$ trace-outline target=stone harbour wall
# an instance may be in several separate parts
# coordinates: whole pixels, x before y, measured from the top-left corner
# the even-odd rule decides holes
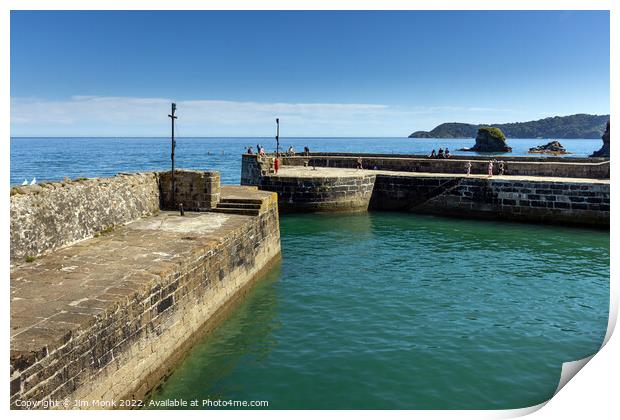
[[[571,162],[570,158],[559,161],[546,159],[524,158],[514,158],[493,157],[504,162],[504,175],[529,176],[560,177],[600,179],[610,179],[610,166],[609,161],[579,159]],[[371,169],[409,172],[442,173],[464,174],[466,162],[472,162],[471,174],[486,174],[488,169],[488,163],[491,157],[466,157],[460,156],[447,159],[437,159],[398,157],[372,156],[363,156],[362,161],[364,169]],[[317,156],[311,155],[307,157],[302,156],[286,157],[281,158],[283,165],[296,166],[302,166],[306,165],[320,167],[345,168],[356,168],[358,156]],[[499,164],[494,164],[494,174],[499,174]],[[248,171],[247,179],[252,176]],[[252,164],[248,162],[248,166]]]
[[[363,163],[367,169],[374,162],[382,171],[364,171],[351,175],[349,168],[355,168],[357,158],[350,156],[305,156],[283,157],[284,166],[305,166],[314,162],[317,167],[344,168],[350,175],[330,176],[328,170],[305,168],[292,172],[305,174],[301,176],[267,174],[263,171],[251,169],[260,167],[254,155],[243,155],[242,178],[247,184],[278,193],[280,206],[283,211],[322,211],[356,209],[408,211],[471,218],[500,219],[519,221],[581,225],[608,228],[610,221],[610,207],[609,161],[582,159],[569,163],[530,157],[526,162],[513,161],[506,164],[505,175],[514,175],[514,179],[466,176],[460,172],[449,175],[458,168],[464,169],[464,161],[419,159],[415,158],[365,157]],[[472,174],[486,172],[488,160],[472,160]]]
[[[12,261],[37,256],[95,235],[105,230],[157,212],[160,206],[158,182],[156,173],[139,173],[135,174],[120,174],[110,178],[88,179],[15,187],[11,189],[10,206],[10,256]]]
[[[278,193],[279,208],[285,212],[308,211],[346,211],[367,210],[370,202],[375,180],[375,174],[346,177],[290,177],[268,176],[260,177],[259,189]]]
[[[123,286],[107,290],[105,299],[85,299],[75,302],[70,312],[59,314],[57,322],[79,325],[70,333],[61,335],[42,326],[33,328],[32,352],[11,351],[11,403],[14,408],[22,401],[70,401],[68,408],[74,408],[73,400],[97,401],[110,406],[90,406],[81,408],[131,408],[117,405],[123,400],[141,400],[162,381],[201,334],[212,329],[225,312],[266,269],[280,259],[280,240],[276,194],[268,194],[258,216],[221,215],[230,221],[231,228],[213,237],[191,240],[191,232],[184,235],[152,232],[154,243],[164,243],[170,247],[177,247],[184,256],[182,260],[164,264],[159,262],[157,275],[139,271],[125,274]],[[114,233],[119,238],[110,241],[122,245],[121,239],[131,234],[131,224]],[[47,345],[37,347],[39,338]],[[102,278],[97,280],[103,285],[106,281]],[[56,338],[50,342],[50,334]]]
[[[460,177],[454,178],[410,177],[388,176],[378,175],[376,181],[370,206],[371,209],[409,211],[430,214],[489,219],[502,219],[518,221],[608,227],[610,222],[610,185],[606,183],[599,183],[552,181],[536,181],[492,179]]]
[[[170,171],[159,173],[161,192],[161,208],[169,210],[177,210],[182,203],[184,210],[193,211],[203,211],[215,208],[220,199],[220,174],[216,171],[204,171],[180,169],[175,171],[175,182],[176,192],[173,198],[172,176]]]

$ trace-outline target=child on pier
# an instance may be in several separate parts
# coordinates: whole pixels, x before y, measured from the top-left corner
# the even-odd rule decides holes
[[[466,171],[466,175],[470,175],[471,173],[471,169],[472,165],[470,161],[467,161],[465,167]]]
[[[279,159],[277,156],[274,160],[274,166],[275,174],[277,174],[279,169],[280,163],[279,164]]]
[[[493,161],[489,161],[488,168],[488,176],[491,177],[493,176]]]

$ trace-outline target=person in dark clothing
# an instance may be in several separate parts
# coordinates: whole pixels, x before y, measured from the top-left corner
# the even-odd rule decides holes
[[[247,154],[253,154],[253,150],[252,146],[249,146],[247,150]]]
[[[436,153],[434,148],[431,153],[428,157],[432,159],[436,158]]]
[[[448,148],[446,148],[444,153],[444,157],[447,158],[451,157],[450,156],[450,152]]]
[[[444,152],[443,148],[438,149],[437,158],[442,159],[444,158]]]
[[[363,169],[362,160],[361,156],[360,158],[359,156],[357,160],[357,164],[356,168],[359,169]]]

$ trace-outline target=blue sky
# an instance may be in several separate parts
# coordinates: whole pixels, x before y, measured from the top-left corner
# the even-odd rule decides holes
[[[522,121],[578,113],[609,114],[609,11],[404,11],[280,12],[152,11],[118,12],[12,11],[11,16],[11,135],[16,136],[167,136],[169,128],[168,111],[170,100],[178,101],[179,129],[182,136],[272,136],[275,117],[281,117],[283,136],[405,136],[414,130],[431,129],[439,123],[453,121],[481,123]]]

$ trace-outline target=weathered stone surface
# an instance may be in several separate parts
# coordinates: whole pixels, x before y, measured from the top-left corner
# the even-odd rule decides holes
[[[225,187],[222,194],[262,201],[257,217],[228,214],[163,212],[119,226],[104,234],[58,249],[29,263],[14,264],[11,271],[11,402],[13,408],[21,402],[52,401],[65,399],[109,402],[125,398],[140,398],[153,389],[203,331],[211,330],[230,304],[241,296],[262,270],[278,259],[280,250],[277,198],[275,194],[246,187]]]
[[[216,171],[203,171],[180,169],[175,171],[175,181],[176,191],[173,197],[172,188],[172,176],[170,171],[159,174],[162,193],[161,197],[162,201],[161,205],[163,209],[175,210],[179,208],[179,204],[183,205],[184,210],[195,211],[203,211],[215,208],[220,199],[220,174]]]
[[[471,148],[462,150],[467,150],[485,153],[498,152],[511,152],[512,148],[507,145],[504,134],[498,129],[494,127],[483,127],[483,128],[478,129],[475,145]]]
[[[591,157],[604,157],[609,158],[610,156],[610,123],[609,120],[606,126],[606,129],[602,137],[603,143],[603,144],[602,148],[592,154]]]
[[[505,175],[524,176],[609,179],[610,175],[610,165],[608,161],[602,162],[598,159],[579,158],[533,157],[513,157],[507,156],[501,158],[505,163]],[[363,168],[387,171],[412,172],[446,174],[464,174],[467,161],[472,163],[472,173],[486,173],[489,157],[471,156],[446,159],[430,159],[418,156],[380,155],[363,155]],[[313,153],[308,157],[304,156],[282,157],[282,167],[286,169],[293,167],[304,167],[305,163],[309,162],[308,167],[355,168],[359,154],[327,154]],[[242,185],[256,185],[262,175],[257,162],[255,155],[243,155],[242,160]]]
[[[559,141],[555,140],[543,145],[537,146],[529,149],[528,153],[535,154],[546,154],[559,155],[568,153]]]
[[[309,167],[296,171],[287,170],[277,174],[260,177],[259,188],[263,190],[277,192],[280,209],[285,212],[304,211],[346,211],[367,210],[373,188],[375,175],[364,171],[344,170],[334,175],[318,171],[313,171]]]
[[[276,175],[262,177],[257,181],[259,188],[277,192],[279,197],[279,206],[285,211],[324,211],[353,209],[390,210],[449,215],[458,217],[485,218],[604,227],[609,227],[609,180],[597,180],[582,178],[543,177],[506,175],[489,178],[486,174],[486,161],[477,161],[470,176],[449,174],[331,168],[285,167]],[[348,186],[343,190],[338,188],[344,183]],[[348,206],[352,203],[361,203],[357,206]]]
[[[578,179],[573,180],[553,178],[549,179],[498,177],[489,178],[482,176],[458,177],[434,177],[389,175],[377,175],[370,208],[378,210],[395,210],[463,217],[490,219],[500,219],[557,224],[585,225],[597,227],[608,227],[610,218],[610,182]]]
[[[109,178],[79,180],[66,183],[52,183],[21,187],[13,189],[10,199],[10,228],[11,246],[10,253],[12,261],[22,260],[26,257],[34,257],[84,239],[111,228],[157,212],[159,208],[159,193],[156,173],[139,173],[137,174],[122,174]]]

